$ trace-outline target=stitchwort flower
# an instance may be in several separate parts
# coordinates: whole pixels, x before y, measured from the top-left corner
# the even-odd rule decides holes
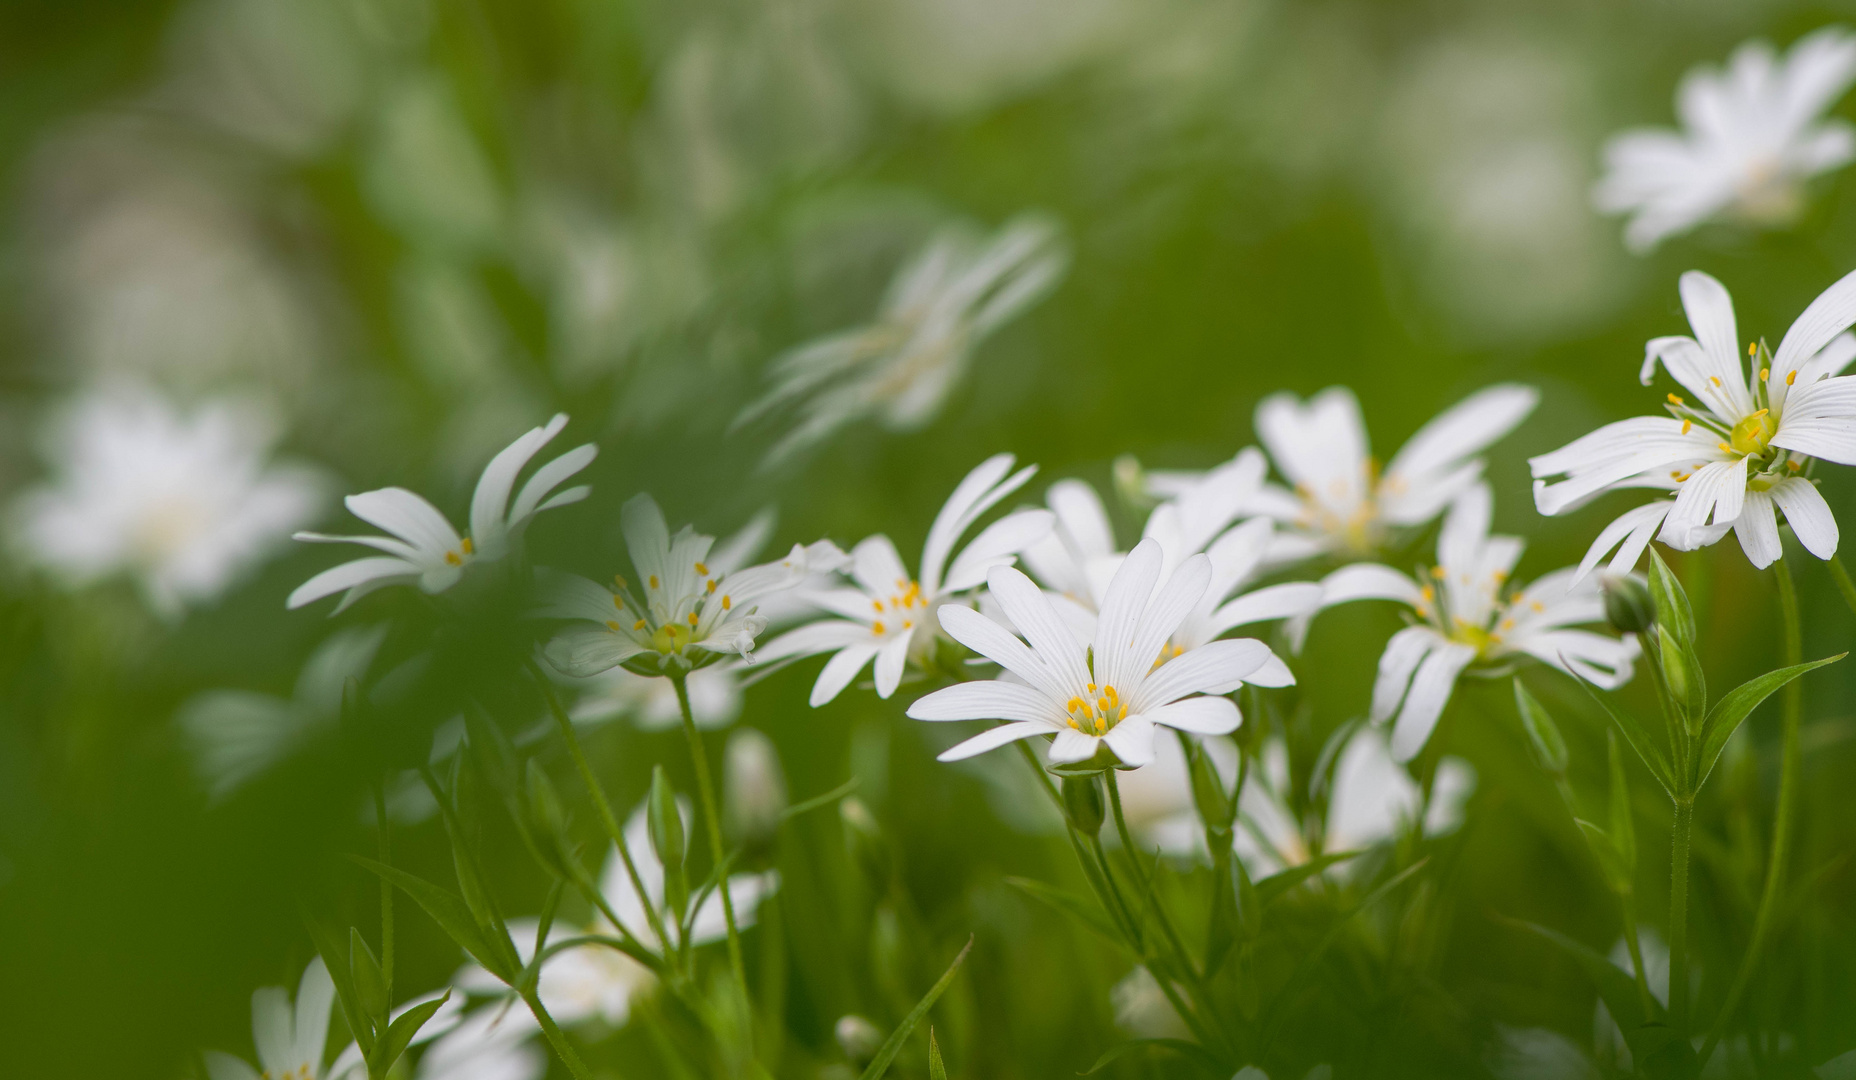
[[[1156,724],[1198,734],[1227,734],[1242,723],[1238,708],[1227,696],[1272,659],[1267,645],[1247,639],[1217,641],[1177,653],[1167,643],[1211,584],[1211,560],[1201,553],[1187,558],[1156,592],[1165,558],[1159,543],[1149,538],[1134,547],[1107,590],[1092,648],[1078,639],[1043,592],[1026,575],[1008,566],[993,567],[987,578],[989,590],[1023,640],[1001,624],[973,610],[949,604],[938,609],[942,626],[953,638],[1006,669],[999,679],[962,683],[926,695],[908,708],[911,718],[934,721],[995,719],[1009,722],[975,736],[940,754],[940,761],[961,760],[1020,739],[1053,734],[1049,757],[1058,766],[1105,760],[1118,767],[1138,768],[1153,761]]]
[[[360,544],[386,553],[344,563],[318,574],[292,592],[286,603],[291,610],[346,590],[334,612],[338,613],[369,592],[395,584],[416,584],[429,595],[442,592],[456,584],[470,565],[500,560],[514,551],[531,519],[540,512],[584,500],[591,490],[583,485],[555,493],[556,488],[587,466],[598,453],[594,444],[582,444],[537,469],[511,503],[515,480],[532,458],[565,427],[568,417],[559,413],[545,426],[532,429],[497,454],[484,469],[471,501],[469,535],[460,536],[443,514],[426,499],[404,488],[391,487],[348,496],[344,504],[356,516],[388,532],[392,536],[343,536],[306,532],[295,534],[301,541]]]
[[[322,1080],[324,1050],[335,993],[334,984],[320,956],[309,963],[302,977],[293,1003],[284,987],[262,987],[252,994],[253,1037],[262,1072],[235,1056],[208,1050],[203,1056],[211,1080]]]
[[[1052,528],[1053,516],[1048,510],[1019,510],[993,522],[956,555],[954,547],[983,514],[1023,485],[1037,471],[1034,465],[1012,472],[1013,454],[998,454],[981,463],[962,480],[932,523],[922,553],[920,576],[911,575],[891,540],[882,534],[866,538],[853,548],[849,572],[855,586],[810,593],[809,600],[835,617],[796,628],[767,645],[766,656],[780,658],[832,652],[809,697],[814,708],[833,700],[874,659],[876,693],[884,699],[894,694],[911,656],[925,663],[941,629],[934,615],[935,605],[978,588],[991,568],[1014,563],[1019,552],[1043,538]]]
[[[1668,393],[1665,417],[1639,417],[1611,423],[1553,452],[1530,459],[1537,507],[1542,514],[1556,515],[1613,488],[1647,488],[1675,492],[1675,497],[1633,508],[1604,528],[1581,564],[1582,575],[1615,547],[1610,573],[1627,573],[1654,536],[1679,551],[1713,544],[1732,529],[1751,563],[1763,569],[1782,555],[1775,514],[1782,511],[1802,546],[1823,560],[1836,554],[1839,526],[1811,478],[1816,459],[1856,465],[1856,377],[1839,375],[1856,357],[1856,336],[1844,331],[1856,320],[1856,273],[1843,278],[1818,297],[1789,329],[1775,354],[1757,342],[1748,349],[1747,369],[1742,373],[1732,298],[1716,279],[1693,270],[1681,277],[1680,292],[1695,337],[1660,337],[1648,343],[1639,379],[1648,386],[1658,363],[1694,397]]]

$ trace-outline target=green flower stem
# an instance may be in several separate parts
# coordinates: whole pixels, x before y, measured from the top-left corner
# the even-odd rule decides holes
[[[1688,977],[1687,926],[1690,852],[1694,810],[1692,796],[1675,800],[1672,832],[1671,889],[1669,927],[1670,942],[1669,1009],[1672,1026],[1679,1037],[1686,1037],[1688,1025]]]
[[[1635,980],[1638,988],[1643,1015],[1647,1018],[1654,1015],[1655,1008],[1652,995],[1648,985],[1646,970],[1642,955],[1634,895],[1621,895],[1620,899],[1625,939],[1632,963]]]
[[[1794,679],[1783,689],[1781,767],[1771,854],[1748,948],[1724,1003],[1710,1031],[1699,1060],[1705,1065],[1723,1034],[1749,984],[1768,937],[1783,884],[1789,852],[1801,760],[1800,733],[1802,706],[1802,681]],[[1802,631],[1799,602],[1787,561],[1783,556],[1773,564],[1782,615],[1784,662],[1789,667],[1802,662]],[[1831,562],[1841,586],[1847,590],[1850,582],[1840,563]]]
[[[536,990],[531,986],[521,990],[521,996],[541,1026],[548,1040],[576,1080],[591,1080],[592,1075],[566,1038],[562,1031],[543,1005]]]
[[[1840,557],[1833,555],[1828,564],[1831,573],[1846,603],[1850,608],[1852,612],[1856,612],[1856,583],[1852,582],[1851,576],[1842,563]]]
[[[395,938],[393,900],[393,884],[381,876],[381,967],[388,1003],[393,1001],[392,988],[395,957]],[[383,782],[377,776],[373,787],[378,838],[378,859],[383,866],[392,866],[390,832],[385,803]]]
[[[724,911],[729,959],[743,1008],[752,1010],[742,948],[727,875],[724,871],[725,851],[714,785],[701,737],[695,725],[684,674],[669,675],[676,693],[696,775],[698,788],[706,820],[713,864],[716,869],[717,885]]]
[[[561,732],[563,739],[590,794],[603,825],[619,851],[625,869],[643,908],[650,928],[668,958],[671,938],[667,933],[656,905],[650,901],[624,835],[579,743],[571,721],[542,672],[531,664],[531,672]]]

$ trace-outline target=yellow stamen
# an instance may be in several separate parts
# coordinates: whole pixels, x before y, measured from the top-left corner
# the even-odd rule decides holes
[[[461,565],[462,559],[456,551],[447,551],[444,557],[447,564],[454,566]]]
[[[874,634],[881,635],[886,633],[885,623],[879,620],[873,623],[872,628]]]
[[[1092,682],[1087,684],[1086,689],[1088,693],[1093,694],[1097,691],[1097,685]]]
[[[615,607],[622,611],[624,610],[624,601],[620,596],[614,595],[613,598],[613,602]]]
[[[1685,400],[1672,392],[1667,394],[1667,400],[1672,404],[1679,406],[1684,405]]]
[[[699,575],[705,577],[709,576],[710,571],[703,562],[696,562],[693,567]]]
[[[724,594],[722,601],[722,607],[724,611],[730,610],[732,606],[732,601],[730,595]]]
[[[1798,459],[1788,460],[1787,465],[1790,470],[1794,472],[1800,471],[1802,468],[1802,464]]]
[[[649,588],[654,590],[659,587],[659,582],[656,575],[649,575],[647,582]]]
[[[1709,381],[1716,387],[1722,387],[1722,382],[1720,378],[1715,376],[1710,376]]]
[[[1757,352],[1757,342],[1749,342],[1748,352],[1749,358],[1753,357]]]
[[[1427,585],[1420,588],[1421,595],[1426,602],[1434,602],[1435,598],[1435,594],[1434,590],[1431,586]]]
[[[903,630],[911,630],[913,626],[913,622],[910,620],[905,620],[902,625]]]
[[[1544,611],[1544,604],[1539,601],[1535,601],[1530,604],[1530,606],[1534,612],[1539,613]]]
[[[1684,418],[1680,433],[1684,435],[1688,434],[1692,428],[1692,421]]]
[[[1434,566],[1431,570],[1432,577],[1441,581],[1447,576],[1445,570],[1440,566]]]
[[[1071,712],[1079,711],[1085,707],[1084,701],[1079,697],[1072,697],[1069,701],[1066,707],[1066,711]]]
[[[614,580],[616,587],[622,590],[626,588],[628,583],[622,575],[614,574]]]
[[[1717,442],[1718,449],[1725,453],[1733,453],[1732,448],[1725,442]]]
[[[605,624],[608,629],[615,632],[619,631],[621,629],[620,624],[615,621],[608,620]]]
[[[705,592],[713,595],[719,583],[714,579],[710,579],[707,583]]]
[[[1759,379],[1761,382],[1765,382],[1769,380],[1770,370],[1769,368],[1761,368],[1759,375]]]
[[[460,545],[463,554],[468,555],[473,554],[474,550],[472,539],[468,536],[463,538]]]
[[[633,625],[633,631],[644,631],[647,627],[647,621],[643,619],[638,619]]]
[[[1786,385],[1789,386],[1793,385],[1798,371],[1794,370],[1787,374],[1785,381]]]
[[[692,628],[696,627],[699,623],[699,618],[698,613],[692,612],[687,616],[687,620]]]

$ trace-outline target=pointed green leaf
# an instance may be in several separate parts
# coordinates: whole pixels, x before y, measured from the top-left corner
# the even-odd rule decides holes
[[[1750,713],[1770,695],[1805,672],[1842,660],[1848,653],[1841,653],[1835,656],[1770,672],[1750,680],[1731,691],[1720,700],[1707,718],[1704,745],[1699,760],[1698,790],[1711,773],[1729,738]]]
[[[375,1022],[376,1027],[384,1020],[389,1010],[388,991],[382,969],[356,928],[351,927],[349,948],[351,968],[359,1001],[364,1014]]]
[[[1599,994],[1624,1035],[1634,1055],[1641,1059],[1654,1052],[1666,1041],[1663,1008],[1652,999],[1653,1015],[1646,1017],[1634,978],[1595,950],[1555,930],[1525,920],[1503,919],[1507,923],[1546,939],[1575,961],[1594,983]]]
[[[1031,879],[1019,877],[1005,877],[1005,882],[1034,898],[1074,918],[1112,943],[1121,944],[1122,940],[1112,923],[1095,903],[1072,892]]]
[[[1673,771],[1662,751],[1634,717],[1614,707],[1592,684],[1581,678],[1580,684],[1611,718],[1619,731],[1672,799],[1676,797],[1677,787]]]
[[[1516,705],[1538,763],[1548,774],[1557,777],[1566,775],[1569,756],[1565,742],[1557,726],[1544,708],[1516,676],[1513,682]]]
[[[1098,1058],[1091,1068],[1078,1075],[1087,1076],[1097,1073],[1118,1059],[1134,1051],[1152,1048],[1171,1050],[1215,1076],[1223,1077],[1228,1070],[1212,1055],[1199,1045],[1184,1040],[1167,1038],[1138,1038],[1121,1043],[1111,1048]]]
[[[947,970],[890,1035],[861,1076],[860,1080],[880,1080],[908,1037],[950,985],[973,945],[972,937],[954,959]]]
[[[397,1018],[393,1020],[381,1045],[381,1053],[386,1067],[390,1067],[404,1052],[420,1029],[447,1001],[451,992],[448,988],[440,997],[410,1007]]]
[[[1625,871],[1623,891],[1629,891],[1629,886],[1634,880],[1637,856],[1629,790],[1621,751],[1614,731],[1607,730],[1609,776],[1610,780],[1609,803],[1609,837]]]
[[[1265,878],[1254,885],[1260,906],[1266,906],[1307,880],[1331,866],[1359,855],[1357,850],[1323,855]]]
[[[934,1030],[931,1025],[929,1033],[928,1058],[928,1068],[930,1080],[947,1080],[947,1073],[943,1059],[939,1050]]]
[[[1631,891],[1632,877],[1613,838],[1605,830],[1587,820],[1575,818],[1575,822],[1584,836],[1610,888],[1616,893],[1625,894]]]
[[[516,967],[504,963],[500,951],[492,948],[467,904],[456,894],[414,875],[361,856],[349,855],[351,860],[397,886],[423,908],[454,941],[488,970],[504,981],[513,983],[519,973]]]
[[[374,1041],[371,1029],[365,1018],[349,966],[347,952],[341,948],[339,940],[331,930],[305,912],[304,920],[318,953],[323,959],[337,993],[337,1002],[342,1011],[343,1018],[364,1053],[371,1051]]]

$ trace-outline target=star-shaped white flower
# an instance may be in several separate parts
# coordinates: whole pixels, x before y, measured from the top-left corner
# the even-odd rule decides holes
[[[1856,80],[1856,38],[1840,27],[1825,27],[1798,40],[1782,60],[1764,40],[1745,43],[1736,50],[1726,70],[1698,67],[1684,77],[1675,100],[1683,130],[1632,129],[1613,136],[1604,149],[1606,173],[1593,190],[1594,203],[1602,212],[1632,215],[1626,230],[1626,244],[1638,254],[1707,220],[1728,215],[1757,225],[1786,226],[1804,208],[1803,184],[1812,177],[1842,167],[1856,157],[1856,132],[1847,121],[1822,116]]]
[[[253,1037],[262,1073],[237,1057],[211,1050],[203,1054],[211,1080],[322,1080],[324,1049],[335,992],[334,985],[320,957],[312,960],[301,978],[294,1005],[284,987],[262,987],[252,994]]]
[[[1370,452],[1367,432],[1354,393],[1345,387],[1331,387],[1303,403],[1287,392],[1273,395],[1258,405],[1255,428],[1280,473],[1294,489],[1266,483],[1250,499],[1245,513],[1270,517],[1284,528],[1272,543],[1269,561],[1277,566],[1320,555],[1367,557],[1384,545],[1389,529],[1425,525],[1482,476],[1484,464],[1476,455],[1509,432],[1534,409],[1539,394],[1530,387],[1503,383],[1478,392],[1431,420],[1405,443],[1382,473]],[[1171,495],[1177,481],[1163,473],[1157,489]]]
[[[1649,341],[1639,378],[1648,386],[1659,362],[1697,401],[1670,392],[1667,417],[1639,417],[1611,423],[1553,452],[1530,459],[1537,508],[1548,516],[1575,508],[1608,489],[1649,488],[1675,492],[1677,497],[1637,507],[1610,523],[1580,565],[1583,574],[1616,546],[1611,573],[1629,572],[1653,536],[1679,551],[1710,545],[1734,530],[1750,562],[1763,569],[1782,555],[1774,512],[1782,510],[1802,546],[1822,560],[1834,556],[1840,538],[1837,523],[1810,477],[1814,459],[1856,465],[1856,377],[1839,375],[1856,357],[1856,336],[1844,331],[1856,320],[1856,273],[1843,278],[1818,297],[1788,330],[1775,355],[1754,344],[1743,373],[1732,302],[1725,288],[1712,277],[1694,270],[1682,276],[1679,289],[1695,337],[1663,337]]]
[[[828,542],[793,546],[783,559],[730,573],[707,562],[714,539],[685,526],[673,536],[652,496],[640,493],[621,507],[621,525],[641,591],[623,577],[615,578],[616,591],[576,575],[550,573],[541,616],[583,622],[556,635],[543,654],[565,676],[590,677],[625,663],[641,674],[656,675],[706,666],[732,653],[751,663],[756,640],[768,623],[755,607],[758,600],[796,585],[815,571],[837,569],[847,558]]]
[[[768,454],[770,464],[819,442],[855,420],[872,415],[891,430],[913,430],[931,421],[967,372],[973,349],[994,331],[1048,294],[1066,270],[1068,259],[1058,227],[1043,217],[1025,214],[1009,222],[990,238],[982,239],[963,226],[944,230],[895,275],[876,321],[866,326],[833,334],[783,354],[770,367],[771,391],[744,411],[738,423],[747,423],[781,408],[798,407],[798,424]]]
[[[1521,588],[1509,576],[1525,545],[1521,538],[1489,534],[1492,502],[1487,485],[1477,483],[1452,505],[1437,541],[1438,562],[1421,581],[1382,565],[1362,562],[1339,569],[1322,581],[1328,604],[1371,598],[1393,600],[1410,606],[1418,621],[1393,635],[1381,656],[1370,715],[1375,724],[1397,716],[1392,738],[1392,756],[1401,763],[1414,757],[1428,740],[1460,676],[1473,665],[1501,666],[1529,655],[1609,690],[1629,680],[1639,648],[1634,635],[1619,639],[1569,626],[1604,622],[1603,600],[1596,581],[1569,567],[1548,574]]]
[[[532,518],[540,512],[584,500],[591,490],[585,485],[554,493],[556,488],[591,463],[598,451],[592,443],[580,445],[537,469],[511,503],[515,481],[527,464],[568,423],[566,414],[556,414],[547,425],[530,430],[497,454],[484,469],[471,501],[469,534],[461,537],[444,515],[426,499],[404,488],[391,487],[348,496],[344,503],[354,515],[388,532],[392,536],[339,536],[308,532],[295,534],[299,541],[361,544],[386,554],[354,560],[319,573],[292,592],[286,605],[293,610],[335,593],[347,591],[335,610],[337,614],[371,591],[395,584],[416,584],[427,594],[436,594],[456,585],[469,565],[503,559],[515,548]]]
[[[1012,564],[1021,551],[1043,538],[1052,528],[1053,516],[1048,510],[1020,510],[993,522],[956,555],[953,548],[983,514],[1031,479],[1035,465],[1013,472],[1014,455],[1001,453],[983,462],[963,478],[932,523],[922,553],[920,576],[911,575],[892,542],[881,534],[867,538],[853,548],[849,573],[856,587],[822,591],[808,598],[820,608],[837,616],[800,627],[770,642],[763,654],[771,659],[832,652],[809,697],[814,708],[833,700],[874,658],[876,691],[887,699],[898,686],[911,654],[931,649],[940,626],[933,614],[937,604],[980,587],[991,568]]]
[[[1205,593],[1213,573],[1208,556],[1188,557],[1157,592],[1164,556],[1159,543],[1150,539],[1139,543],[1119,568],[1106,595],[1092,647],[1086,646],[1062,620],[1048,597],[1024,574],[1009,566],[994,567],[987,576],[988,589],[1023,640],[1005,627],[972,609],[949,605],[938,609],[942,627],[957,641],[1006,669],[1000,679],[962,683],[926,695],[908,708],[911,718],[935,721],[990,719],[1010,721],[966,740],[939,756],[952,762],[1034,735],[1055,735],[1048,755],[1057,765],[1088,761],[1104,746],[1124,765],[1138,767],[1153,761],[1155,725],[1201,734],[1227,734],[1242,722],[1237,706],[1226,696],[1270,661],[1271,653],[1261,642],[1247,639],[1216,641],[1175,654],[1166,645]]]
[[[12,507],[15,546],[25,560],[46,568],[74,587],[124,572],[133,577],[151,608],[166,616],[177,616],[186,605],[211,601],[284,542],[292,530],[313,520],[328,494],[328,479],[318,471],[301,466],[267,464],[268,450],[278,435],[260,408],[228,398],[185,414],[146,389],[120,387],[78,400],[54,431],[48,450],[56,475],[53,482],[26,492]]]

